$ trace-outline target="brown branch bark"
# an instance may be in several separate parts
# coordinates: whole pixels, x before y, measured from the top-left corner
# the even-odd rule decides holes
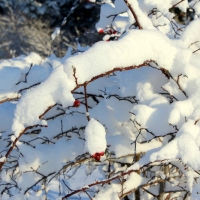
[[[143,29],[140,23],[136,14],[134,10],[129,3],[128,0],[124,0],[124,1],[130,10],[133,15],[138,27],[138,28],[142,30]]]
[[[42,119],[45,114],[50,110],[52,110],[50,109],[57,105],[58,104],[54,104],[54,105],[48,107],[46,111],[38,117],[40,118],[38,119]]]

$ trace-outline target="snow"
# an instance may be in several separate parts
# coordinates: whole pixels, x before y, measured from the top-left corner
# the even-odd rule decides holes
[[[106,200],[110,200],[111,199],[115,200],[116,198],[116,200],[119,199],[118,194],[119,192],[120,194],[121,189],[120,185],[113,183],[115,184],[105,186],[95,197],[94,200],[101,200],[102,198]]]
[[[1,157],[0,160],[0,162],[5,162],[6,161],[6,157]]]
[[[84,113],[87,115],[85,116],[90,116],[89,112]]]
[[[103,30],[106,34],[105,39],[114,36],[120,37],[114,41],[100,41],[90,47],[77,47],[82,51],[72,55],[72,48],[68,49],[64,58],[59,58],[54,55],[44,59],[34,53],[7,60],[0,60],[0,163],[5,162],[0,175],[1,179],[0,191],[3,192],[2,199],[22,199],[25,191],[30,187],[26,195],[26,199],[60,199],[73,191],[87,186],[87,192],[94,199],[118,199],[121,194],[135,189],[142,186],[155,194],[159,194],[159,182],[151,186],[151,181],[166,180],[165,191],[173,189],[175,199],[189,191],[192,198],[199,199],[200,139],[200,85],[199,76],[200,50],[199,35],[200,19],[196,19],[185,26],[177,24],[173,26],[171,21],[174,16],[169,10],[178,0],[161,1],[153,0],[128,1],[138,18],[143,29],[139,31],[131,11],[122,0],[117,0],[113,3],[108,0],[101,7],[100,20],[96,25],[97,31]],[[186,11],[188,4],[186,0],[177,5],[182,11]],[[88,199],[87,193],[75,193],[74,198]],[[151,195],[144,190],[141,194],[141,199],[152,199]],[[117,179],[103,184],[96,182],[106,180],[116,175]],[[92,159],[96,153],[106,153],[101,159]],[[52,41],[61,32],[58,27],[52,35]],[[82,104],[78,107],[72,107],[76,98]],[[193,6],[199,13],[199,1]],[[166,173],[162,166],[167,166],[171,169]],[[185,188],[185,192],[174,192],[181,188]],[[87,86],[87,94],[85,95],[83,85]],[[152,13],[152,8],[157,8],[158,12]],[[119,32],[109,34],[112,29]],[[85,96],[87,99],[88,106],[86,110]],[[17,138],[17,143],[11,143]],[[124,177],[125,172],[131,172]],[[129,198],[134,198],[133,192]],[[5,189],[10,184],[10,188]]]
[[[26,93],[23,97],[18,104],[16,108],[14,121],[13,124],[12,129],[15,133],[16,137],[18,136],[20,132],[24,129],[25,126],[29,125],[29,126],[37,124],[42,125],[47,125],[47,123],[43,120],[39,120],[38,116],[42,115],[48,107],[55,104],[56,103],[60,103],[65,107],[72,105],[73,105],[74,99],[71,93],[71,91],[74,85],[68,78],[67,74],[63,73],[63,68],[61,67],[57,67],[52,73],[49,78],[49,79],[45,81],[40,85],[38,87],[28,91]],[[40,101],[39,105],[37,102],[38,98]]]
[[[195,2],[195,5],[194,6],[196,14],[199,15],[200,13],[200,2]]]
[[[52,34],[51,37],[52,40],[56,40],[55,39],[60,33],[60,27],[57,27]]]
[[[152,24],[151,20],[147,17],[145,13],[139,8],[139,4],[138,1],[134,1],[128,0],[127,1],[130,6],[131,7],[135,9],[133,9],[135,13],[138,18],[138,20],[142,28],[147,29],[153,29],[154,31],[155,27]]]
[[[85,132],[85,137],[86,143],[85,141],[85,146],[88,152],[92,155],[96,153],[98,153],[105,152],[106,146],[107,148],[106,140],[105,135],[106,137],[106,133],[105,129],[102,124],[101,124],[97,121],[95,119],[91,118],[86,127]]]
[[[195,169],[199,169],[200,165],[200,163],[198,159],[194,159],[200,156],[199,148],[197,142],[196,144],[196,139],[199,134],[199,128],[195,126],[192,122],[193,121],[189,121],[185,124],[184,124],[178,133],[176,139],[175,139],[162,148],[160,151],[156,152],[151,155],[151,161],[153,162],[158,159],[158,160],[167,159],[173,159],[180,158],[184,161],[183,162],[188,164]]]
[[[15,104],[10,103],[6,102],[6,103],[0,105],[0,121],[5,123],[0,123],[0,131],[4,131],[9,130],[12,125],[13,121],[14,114]]]
[[[181,101],[173,103],[172,106],[173,107],[171,113],[170,112],[169,122],[170,124],[177,125],[180,120],[186,117],[192,116],[190,115],[193,113],[194,109],[192,101],[189,99],[187,100]]]
[[[20,186],[24,191],[29,187],[31,186],[41,178],[41,176],[37,174],[30,172],[25,172],[23,176],[19,178],[19,182],[18,182]]]
[[[181,37],[181,39],[184,43],[186,45],[189,47],[189,45],[190,45],[194,42],[198,41],[199,39],[200,23],[200,19],[195,19],[197,20],[192,21],[188,26],[183,33]]]
[[[34,65],[31,69],[28,75],[28,80],[29,84],[33,84],[37,83],[42,82],[48,78],[50,74],[50,70],[46,67],[42,67],[39,65]]]
[[[164,14],[168,13],[169,8],[170,8],[174,5],[180,1],[176,0],[169,0],[165,2],[164,3],[158,0],[141,0],[140,2],[142,6],[145,6],[149,8],[150,9],[154,8],[155,7],[159,8],[157,9],[159,10]],[[188,3],[187,1],[183,1],[182,3],[177,5],[181,10],[186,11],[187,6],[188,8]]]
[[[0,73],[0,90],[7,90],[12,89],[19,80],[21,76],[21,73],[19,68],[7,67],[3,67],[5,68],[1,68]]]
[[[82,84],[87,81],[91,80],[93,76],[94,77],[107,71],[113,70],[115,68],[119,68],[139,65],[144,62],[150,60],[154,60],[161,66],[169,70],[172,66],[173,60],[176,54],[176,49],[169,40],[157,31],[151,30],[145,30],[141,32],[140,30],[129,31],[129,33],[118,41],[103,42],[99,42],[91,47],[90,49],[82,54],[71,57],[64,62],[64,70],[68,75],[70,79],[74,79],[74,69],[76,69],[76,74],[78,84]],[[132,56],[129,55],[129,52],[132,52]],[[164,49],[161,47],[165,46]],[[109,63],[109,65],[106,64]]]
[[[106,27],[112,22],[113,18],[114,17],[107,17],[110,15],[115,14],[115,11],[113,3],[107,3],[101,6],[100,20],[96,25],[96,27],[97,31],[98,31],[105,28]]]
[[[142,178],[141,176],[136,173],[131,173],[126,180],[126,182],[124,184],[124,191],[123,191],[124,193],[128,192],[133,189],[134,189],[143,184],[147,181],[146,178]]]
[[[126,14],[123,13],[123,14],[118,15],[115,19],[112,24],[114,30],[116,30],[118,32],[123,33],[127,28],[131,26],[131,22],[129,18],[128,19],[128,14],[124,13]],[[108,36],[109,38],[109,35],[105,35]]]

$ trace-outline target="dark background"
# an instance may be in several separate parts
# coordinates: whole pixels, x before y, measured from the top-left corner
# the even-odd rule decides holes
[[[101,3],[97,1],[95,4],[84,0],[42,0],[0,0],[0,59],[6,59],[18,56],[22,54],[27,54],[31,52],[37,52],[41,57],[46,57],[53,53],[60,57],[64,56],[69,46],[71,46],[76,52],[77,40],[82,46],[90,45],[102,39],[102,35],[98,34],[95,28],[95,24],[99,19],[99,15]],[[53,42],[51,39],[51,35],[56,27],[61,27],[61,33]],[[62,22],[65,17],[67,17],[67,21],[65,25],[61,26]]]

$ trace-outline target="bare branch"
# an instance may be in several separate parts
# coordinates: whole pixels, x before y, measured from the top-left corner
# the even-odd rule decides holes
[[[18,100],[19,98],[19,94],[16,93],[16,96],[12,98],[6,98],[0,101],[0,104],[10,101]]]
[[[134,10],[129,3],[128,0],[124,0],[128,7],[132,13],[134,17],[138,27],[140,27],[138,28],[142,30],[143,29],[141,25],[135,12],[134,11]]]
[[[84,88],[85,100],[86,114],[87,120],[89,121],[90,120],[90,116],[87,114],[89,114],[88,110],[89,112],[88,108],[87,95],[87,89],[86,91],[87,84],[84,84]]]
[[[193,53],[195,53],[200,50],[200,48],[198,48],[198,49],[192,52]]]
[[[38,117],[40,118],[38,119],[42,119],[45,114],[50,110],[52,110],[50,109],[57,105],[58,104],[54,104],[54,105],[48,107],[46,111]]]
[[[172,8],[175,7],[182,2],[186,0],[182,0],[172,6]]]
[[[105,76],[112,74],[117,71],[125,71],[139,68],[145,66],[149,66],[150,62],[156,62],[152,60],[148,60],[137,66],[132,66],[117,68],[115,68],[102,74],[95,76],[90,80],[82,84],[78,84],[71,92],[73,92],[77,89],[82,86],[84,86],[90,82],[91,82]],[[41,125],[36,125],[34,126],[30,126],[25,128],[19,135],[15,140],[10,148],[6,154],[6,160],[10,154],[15,146],[20,137],[29,129],[33,128],[34,127],[40,126]],[[54,104],[54,105],[48,107],[44,112],[44,113],[39,116],[39,119],[42,119],[45,114],[52,108],[58,104]],[[1,163],[0,164],[0,170],[1,170],[6,161]],[[45,127],[47,126],[43,126],[41,127]],[[63,134],[62,132],[61,135]]]
[[[7,159],[10,154],[16,145],[17,142],[22,135],[28,130],[34,127],[39,127],[37,126],[43,127],[45,126],[40,125],[36,125],[34,126],[30,126],[25,128],[14,141],[9,149],[6,154],[5,157]],[[1,170],[6,161],[6,160],[4,162],[0,162],[0,170]]]
[[[138,169],[134,170],[133,169],[128,171],[123,172],[115,176],[105,180],[93,182],[93,183],[87,185],[87,186],[80,188],[82,189],[75,190],[72,192],[68,194],[61,199],[64,199],[69,198],[71,196],[80,192],[83,192],[88,189],[94,186],[98,185],[107,184],[111,182],[113,180],[123,177],[127,175],[129,175],[134,172],[136,172],[136,173],[143,168],[149,165],[150,164],[152,164],[158,162],[160,163],[164,161],[164,160],[160,161],[151,162],[142,166]],[[148,183],[141,186],[139,187],[142,187],[154,184],[154,183],[153,181],[149,181]],[[163,180],[158,180],[156,177],[156,181],[155,183],[158,183],[162,181],[165,181]],[[132,189],[134,190],[138,189],[136,188]],[[122,194],[125,196],[128,194]]]
[[[54,174],[56,172],[53,172],[49,174],[45,176],[44,176],[31,186],[25,190],[24,194],[26,194],[31,188],[35,186],[41,181],[47,179],[47,177],[48,177]]]
[[[106,76],[115,73],[113,72],[121,71],[125,71],[135,69],[140,68],[144,66],[148,66],[151,62],[156,62],[152,60],[148,60],[139,65],[135,66],[136,65],[125,67],[121,67],[115,68],[102,74],[95,76],[90,80],[82,84],[78,84],[71,92],[73,92],[79,88],[79,87],[84,86],[87,82],[87,84],[93,81]]]
[[[176,82],[174,79],[173,79],[177,84],[179,88],[185,96],[186,97],[188,98],[188,96],[184,90],[182,88],[179,82],[180,78],[182,75],[181,73],[180,76],[179,74]]]

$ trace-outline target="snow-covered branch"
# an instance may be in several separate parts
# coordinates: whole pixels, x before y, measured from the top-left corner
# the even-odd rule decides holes
[[[77,50],[73,51],[69,48],[65,56],[61,58],[52,55],[45,59],[33,53],[27,56],[0,61],[0,161],[1,177],[0,190],[5,200],[10,198],[21,199],[25,197],[29,199],[46,198],[50,199],[79,197],[98,200],[104,199],[106,194],[110,200],[121,198],[128,199],[141,198],[145,199],[156,198],[161,199],[165,198],[170,199],[181,197],[199,199],[200,172],[200,150],[200,105],[199,101],[200,91],[200,83],[199,79],[200,71],[200,42],[199,30],[200,24],[200,2],[175,0],[163,1],[140,1],[122,0],[98,2],[93,0],[89,2],[83,1],[76,5],[88,4],[88,6],[101,3],[100,19],[96,26],[98,33],[104,35],[103,39],[90,47],[83,47],[79,45],[77,40]],[[63,23],[68,22],[64,19]]]

